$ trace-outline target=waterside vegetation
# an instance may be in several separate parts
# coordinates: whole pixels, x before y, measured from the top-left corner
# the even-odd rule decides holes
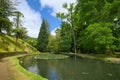
[[[22,67],[19,63],[19,61],[18,57],[26,56],[24,55],[20,55],[18,56],[17,56],[5,58],[6,59],[8,60],[9,71],[11,72],[12,78],[14,80],[48,80],[44,78],[39,75],[31,73],[32,72],[29,72]]]

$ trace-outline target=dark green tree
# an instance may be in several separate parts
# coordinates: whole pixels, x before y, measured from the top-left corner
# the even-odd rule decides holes
[[[69,24],[65,22],[62,22],[60,32],[60,42],[59,47],[61,52],[70,52],[72,47],[72,31]]]
[[[8,18],[1,18],[0,16],[0,33],[2,33],[2,30],[6,31],[8,35],[10,35],[12,30],[12,24]]]
[[[76,4],[70,4],[69,7],[66,3],[62,5],[67,11],[67,13],[57,13],[57,17],[61,18],[63,23],[64,20],[66,25],[67,24],[69,24],[71,29],[72,37],[74,51],[76,54],[76,51],[94,53],[104,53],[109,52],[120,51],[120,14],[120,1],[118,0],[77,0]],[[59,46],[61,46],[62,49],[60,50],[65,50],[65,49],[65,46],[66,44],[68,49],[68,45],[67,42],[69,42],[69,39],[68,41],[66,36],[66,39],[64,34],[68,32],[66,31],[65,33],[63,26],[62,24],[60,31],[62,31],[59,33],[63,36],[60,36],[60,42]],[[67,28],[65,25],[64,27]]]
[[[42,52],[43,52],[47,51],[47,47],[49,40],[49,32],[50,34],[49,29],[49,25],[47,21],[48,20],[43,19],[40,30],[37,40],[37,49]]]
[[[0,32],[1,34],[2,30],[6,31],[9,35],[12,28],[12,24],[9,19],[8,17],[12,15],[13,10],[15,9],[14,6],[14,5],[11,0],[0,0]]]
[[[67,13],[59,13],[55,14],[58,15],[56,16],[62,19],[63,20],[68,20],[65,22],[69,23],[69,27],[71,28],[72,33],[73,43],[74,53],[76,54],[77,53],[76,42],[76,36],[75,23],[73,22],[75,22],[74,18],[75,20],[74,16],[75,16],[74,12],[74,8],[75,8],[74,4],[72,3],[68,6],[67,2],[66,4],[65,2],[63,5],[63,9],[64,7],[67,11]]]
[[[87,29],[90,25],[94,25],[94,23],[100,24],[98,23],[104,24],[114,24],[116,25],[111,27],[112,32],[111,32],[116,39],[118,39],[117,41],[115,41],[114,45],[116,45],[116,43],[119,47],[119,39],[117,36],[119,36],[119,26],[116,26],[119,24],[120,20],[119,21],[120,17],[120,8],[119,4],[120,6],[120,1],[118,0],[77,0],[77,5],[75,7],[75,12],[74,10],[75,18],[74,16],[75,20],[75,28],[77,33],[76,34],[76,40],[77,46],[77,50],[80,49],[82,51],[86,52],[88,51],[84,50],[86,48],[83,48],[83,45],[87,43],[88,41],[89,43],[89,38],[87,42],[87,39],[82,46],[81,43],[82,40],[84,36],[85,37],[86,27]],[[113,23],[116,18],[117,20],[117,24],[115,20],[115,23]],[[109,28],[105,25],[107,31],[107,28],[109,31]],[[89,49],[90,50],[91,50],[90,46]],[[89,37],[91,36],[86,36]],[[106,49],[105,47],[104,49]]]

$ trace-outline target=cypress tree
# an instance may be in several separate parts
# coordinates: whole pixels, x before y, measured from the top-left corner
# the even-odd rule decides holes
[[[48,20],[45,20],[43,19],[40,30],[37,40],[37,49],[42,52],[43,52],[47,51],[47,47],[49,40],[49,25],[47,21]]]

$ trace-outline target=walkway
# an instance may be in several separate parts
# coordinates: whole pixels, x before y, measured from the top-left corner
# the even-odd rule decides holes
[[[6,58],[5,58],[1,60],[0,63],[0,80],[12,80],[12,78],[10,74],[10,72],[8,68],[8,62]]]

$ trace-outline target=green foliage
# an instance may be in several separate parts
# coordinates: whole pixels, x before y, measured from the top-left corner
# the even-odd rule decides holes
[[[14,20],[13,25],[17,28],[18,28],[23,25],[22,20],[20,19],[24,18],[24,15],[19,11],[15,11],[11,14],[17,18],[14,18]]]
[[[7,35],[3,34],[0,34],[0,52],[14,52],[15,47],[17,48],[15,49],[19,52],[27,51],[29,53],[37,53],[38,52],[36,48],[33,47],[24,41],[20,39],[19,38],[16,46],[16,39]]]
[[[57,52],[58,48],[58,44],[56,42],[56,38],[54,36],[50,35],[49,38],[49,42],[47,46],[47,51],[51,53],[52,52],[53,53]]]
[[[117,40],[113,43],[115,44],[117,48],[116,51],[120,51],[120,25],[118,21],[113,24],[115,24],[113,28],[113,36],[116,37]]]
[[[59,49],[61,37],[60,34],[60,30],[62,30],[58,28],[55,32],[56,33],[55,38],[55,52],[59,53],[60,51],[60,47]]]
[[[9,19],[8,18],[4,18],[0,17],[0,34],[3,30],[6,31],[8,35],[10,34],[12,29],[12,25]]]
[[[119,16],[120,12],[120,6],[118,6],[120,3],[120,1],[118,0],[102,0],[104,1],[98,0],[91,0],[93,1],[87,0],[77,0],[77,5],[75,7],[74,12],[75,16],[73,20],[75,20],[75,28],[77,32],[76,34],[77,44],[77,48],[78,52],[79,50],[83,52],[83,51],[86,52],[101,53],[105,53],[109,51],[110,49],[110,51],[114,51],[116,48],[118,51],[119,39],[118,41],[119,35],[119,25],[120,21],[119,23],[120,15]],[[102,27],[104,29],[108,30],[108,31],[112,30],[111,33],[112,36],[110,38],[110,34],[106,39],[106,37],[104,38],[101,33],[101,35],[97,37],[96,42],[94,40],[94,36],[95,36],[100,33],[100,32],[104,32],[106,30],[102,31]],[[100,31],[93,32],[91,31],[90,33],[89,29],[89,28],[91,25],[95,26],[99,26],[99,28],[101,27]],[[95,25],[95,23],[100,23],[99,25]],[[118,19],[118,21],[116,22],[113,20]],[[100,47],[101,43],[103,46]],[[94,34],[94,35],[88,35],[90,34]],[[108,26],[111,25],[113,26]],[[107,41],[106,43],[104,42]],[[107,44],[110,43],[112,44]],[[99,44],[99,45],[95,45],[98,44]],[[108,45],[110,46],[105,46]],[[114,27],[113,25],[114,23]],[[90,29],[92,29],[91,27]],[[89,33],[87,33],[88,31]],[[109,33],[111,32],[107,32]],[[92,38],[93,36],[93,40]],[[92,41],[92,45],[91,43]],[[95,43],[97,44],[94,44]],[[93,48],[94,47],[96,48]],[[95,34],[96,33],[96,35]]]
[[[11,0],[0,0],[0,34],[2,31],[6,31],[8,35],[9,33],[9,36],[12,28],[11,25],[12,27],[12,24],[8,18],[10,16],[11,16],[13,10],[15,9],[13,3],[12,4]]]
[[[60,55],[57,54],[38,54],[40,55],[35,55],[35,57],[33,58],[38,59],[64,59],[69,57],[70,56],[62,55],[58,54]]]
[[[84,51],[86,51],[90,53],[90,52],[93,53],[100,53],[111,52],[115,50],[116,46],[114,45],[113,44],[116,39],[112,34],[111,25],[108,23],[102,24],[104,23],[100,24],[102,23],[94,23],[96,24],[92,24],[86,28],[84,35],[84,38],[83,36],[81,45],[82,46]]]
[[[69,25],[63,26],[63,24],[62,22],[61,29],[61,35],[63,36],[60,36],[60,43],[59,43],[61,47],[60,47],[62,51],[66,51],[66,49],[70,47],[69,45],[73,46],[74,44],[74,50],[77,49],[77,52],[82,52],[87,53],[85,52],[92,53],[110,53],[116,51],[120,51],[120,5],[120,1],[118,0],[77,0],[77,1],[75,4],[75,6],[73,3],[68,5],[67,3],[63,4],[63,6],[67,11],[67,13],[57,13],[57,17],[61,18],[63,22],[65,20],[64,24],[70,23],[69,24]],[[71,29],[72,32],[69,31],[68,32],[66,28],[70,25]],[[70,33],[72,33],[72,38],[71,36],[69,40],[68,38]],[[73,42],[72,44],[70,41],[71,39]],[[65,36],[65,34],[66,33],[69,35]],[[65,30],[66,29],[66,32]]]
[[[13,10],[15,10],[15,8],[13,2],[10,0],[0,0],[0,16],[5,17],[11,16]]]
[[[25,41],[34,47],[36,47],[37,43],[37,39],[35,38],[33,38],[28,36],[23,40]]]
[[[49,42],[47,48],[48,51],[54,53],[60,53],[60,39],[61,41],[60,33],[60,29],[58,29],[54,32],[56,32],[56,35],[55,36],[51,35],[49,37]]]
[[[47,51],[47,47],[49,40],[49,25],[47,21],[43,19],[40,30],[37,40],[37,49],[42,52],[45,51]]]
[[[72,33],[71,35],[72,32],[69,24],[65,22],[62,22],[60,32],[60,42],[59,47],[61,52],[70,52],[72,47],[72,44],[71,46],[72,42]]]
[[[115,51],[120,51],[120,13],[120,1],[118,0],[81,0],[77,0],[77,3],[74,5],[73,3],[68,5],[67,3],[64,3],[63,6],[67,11],[67,13],[57,13],[56,16],[62,19],[62,21],[60,31],[56,31],[58,32],[57,35],[51,42],[56,40],[57,41],[56,44],[59,45],[58,51],[64,52],[64,51],[68,52],[72,50],[74,47],[74,51],[75,53],[77,48],[77,52],[81,52],[96,53],[112,53]]]
[[[56,35],[54,36],[50,35],[49,38],[49,42],[47,46],[47,50],[50,52],[56,53],[65,52],[70,52],[72,47],[71,43],[72,45],[72,33],[71,28],[69,24],[65,22],[62,22],[61,26],[63,26],[59,29],[56,29],[55,33],[56,31]]]
[[[18,28],[13,29],[13,31],[17,39],[18,38],[23,39],[27,37],[27,32],[26,28],[22,27],[18,27]]]
[[[74,48],[74,53],[76,53],[76,35],[75,35],[76,29],[75,29],[75,23],[76,22],[74,17],[75,17],[74,11],[75,7],[73,3],[69,4],[69,7],[67,3],[65,3],[63,4],[63,8],[65,8],[67,10],[67,13],[61,13],[60,12],[55,15],[60,18],[64,21],[64,20],[68,20],[66,21],[66,24],[69,24],[65,26],[68,26],[69,25],[70,28],[69,29],[72,29],[70,30],[72,34],[73,44],[74,45],[73,48]],[[62,42],[63,44],[61,45],[62,47],[61,49],[62,51],[66,51],[67,50],[68,51],[68,49],[71,47],[69,45],[72,45],[70,44],[71,43],[71,41],[67,41],[68,42],[67,44],[63,43],[63,42],[65,42],[65,40]],[[68,47],[68,49],[64,50],[62,48],[67,48]],[[65,47],[65,45],[68,45],[68,46]],[[65,44],[63,47],[62,45]],[[70,37],[69,35],[68,37]],[[71,40],[71,39],[70,39]],[[69,42],[70,42],[70,43]],[[69,45],[68,44],[69,44]]]

